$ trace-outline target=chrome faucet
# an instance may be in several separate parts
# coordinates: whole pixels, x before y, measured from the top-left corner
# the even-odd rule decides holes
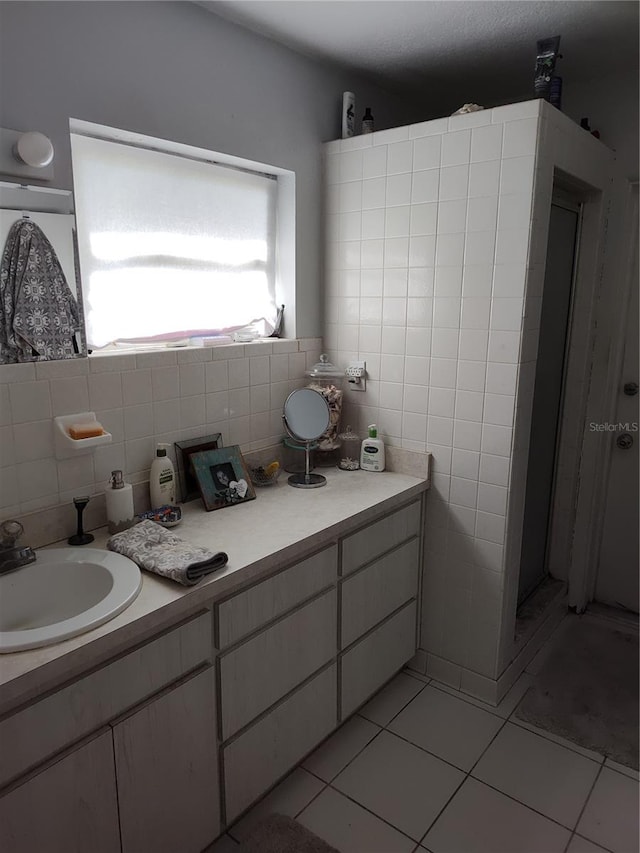
[[[15,520],[7,520],[0,525],[0,574],[6,573],[35,562],[36,558],[36,554],[32,548],[28,546],[17,546],[16,542],[24,531],[22,524]]]

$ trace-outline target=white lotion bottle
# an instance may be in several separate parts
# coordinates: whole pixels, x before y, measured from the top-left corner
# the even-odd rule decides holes
[[[363,470],[377,472],[384,471],[385,467],[385,447],[382,439],[377,437],[377,426],[373,424],[368,426],[368,437],[363,440],[361,445],[360,466]]]
[[[342,138],[349,138],[354,136],[355,132],[355,94],[352,92],[344,92],[343,95],[342,118]]]
[[[156,456],[152,463],[150,471],[150,494],[151,508],[156,509],[168,505],[175,505],[175,473],[172,461],[167,454],[166,445],[158,443],[156,451]]]
[[[113,534],[129,528],[135,523],[135,518],[132,485],[124,482],[122,470],[113,470],[109,482],[109,487],[105,492],[107,520],[109,533]]]

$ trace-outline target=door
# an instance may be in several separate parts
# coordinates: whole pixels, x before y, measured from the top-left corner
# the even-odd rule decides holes
[[[638,246],[636,241],[633,255],[630,274],[631,289],[628,307],[623,360],[619,384],[614,429],[607,431],[603,439],[613,442],[607,490],[606,506],[596,582],[595,599],[600,602],[638,612],[639,586],[638,566],[639,562],[638,534],[639,502],[638,470],[639,462],[638,442],[639,394],[625,393],[625,385],[639,382],[638,371],[639,357],[638,338],[639,332],[638,313],[639,309],[638,290]],[[636,186],[635,194],[636,224],[638,199]],[[629,445],[628,437],[621,441],[627,435],[634,443],[623,448],[619,444]],[[634,389],[627,386],[627,393]]]
[[[518,603],[522,602],[537,586],[546,575],[547,545],[555,473],[556,455],[564,376],[565,358],[570,313],[580,209],[577,205],[553,202],[551,210],[533,403],[522,541]]]
[[[14,853],[120,853],[120,842],[112,739],[110,732],[106,732],[52,764],[0,798],[0,836],[3,850]]]
[[[123,853],[198,853],[210,844],[220,833],[219,801],[214,680],[214,670],[208,668],[146,704],[113,727],[114,748]]]

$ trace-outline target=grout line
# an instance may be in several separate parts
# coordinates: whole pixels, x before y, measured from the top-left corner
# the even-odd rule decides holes
[[[414,696],[405,703],[397,713],[392,716],[392,717],[386,724],[382,725],[379,722],[374,724],[381,726],[381,728],[386,730],[387,728],[399,715],[401,713],[422,693],[427,684],[424,682],[422,686]],[[375,721],[371,720],[358,712],[362,716],[370,722],[374,723]],[[419,681],[417,678],[413,680]]]
[[[328,785],[333,791],[348,800],[373,816],[378,820],[382,822],[391,828],[396,832],[404,836],[408,840],[420,846],[420,841],[415,839],[380,815],[373,811],[368,807],[357,800],[352,796],[337,788],[334,788],[333,785]]]
[[[586,840],[591,843],[601,848],[609,853],[615,853],[612,849],[607,847],[600,842],[595,842],[585,836],[575,832],[571,835],[571,840],[576,837],[582,840]]]
[[[594,751],[594,754],[600,756],[600,760],[585,754],[573,746],[567,744],[561,743],[547,736],[544,730],[535,730],[527,726],[533,724],[522,725],[527,721],[509,720],[507,721],[512,725],[514,725],[523,730],[542,738],[558,747],[568,749],[569,751],[589,760],[598,765],[604,765],[605,756]]]
[[[427,828],[419,843],[421,844],[425,841],[426,837],[445,811],[449,806],[462,787],[468,779],[468,774],[464,776],[464,777],[432,821]]]
[[[571,831],[575,832],[585,810],[588,802],[599,779],[602,773],[604,765],[601,765],[590,789],[587,795],[574,825]]]
[[[534,807],[519,800],[513,795],[506,792],[485,781],[474,776],[469,777],[479,783],[512,801],[517,803],[521,806],[570,833],[574,833],[571,827],[540,811]]]
[[[325,785],[331,785],[334,780],[345,771],[361,753],[385,730],[376,723],[378,730],[374,735],[347,763],[328,781],[323,779],[312,771],[303,766],[303,769],[310,773],[316,778],[325,783]],[[370,723],[372,721],[366,720]]]

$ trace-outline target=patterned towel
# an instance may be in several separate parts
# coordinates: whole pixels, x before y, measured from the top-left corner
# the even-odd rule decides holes
[[[46,236],[37,224],[27,219],[20,219],[11,226],[0,263],[0,364],[70,358],[77,355],[74,336],[81,329],[80,314],[78,304],[69,287],[54,249]]]
[[[202,577],[225,566],[228,560],[227,554],[223,552],[214,552],[207,549],[192,545],[150,520],[144,520],[127,530],[113,535],[107,542],[107,548],[131,559],[143,569],[167,577],[187,586],[196,584]]]

